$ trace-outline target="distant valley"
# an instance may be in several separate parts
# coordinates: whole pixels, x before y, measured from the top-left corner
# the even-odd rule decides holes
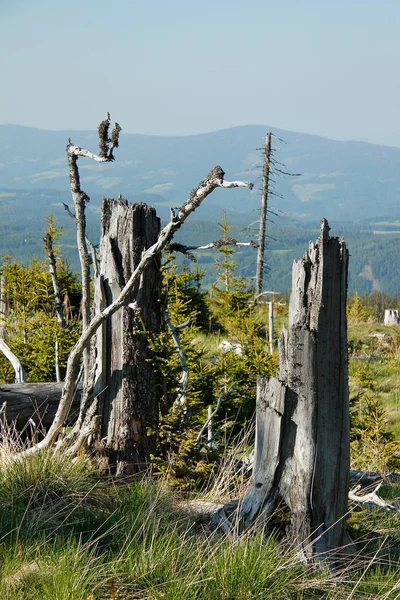
[[[393,294],[400,294],[400,276],[398,264],[400,241],[400,148],[378,146],[359,142],[341,142],[271,128],[275,149],[274,157],[273,192],[270,201],[270,212],[267,286],[281,291],[290,287],[290,272],[293,259],[301,257],[309,241],[317,236],[320,217],[328,218],[333,234],[345,237],[351,253],[349,288],[366,294],[374,289]],[[245,226],[257,221],[260,190],[261,150],[268,126],[245,126],[200,135],[181,137],[164,137],[122,134],[114,163],[100,165],[85,159],[79,159],[82,186],[91,198],[88,208],[89,235],[96,241],[99,234],[101,197],[122,195],[130,200],[151,203],[164,220],[168,218],[170,206],[180,206],[195,185],[218,163],[225,169],[227,179],[244,179],[256,182],[254,190],[217,190],[187,222],[178,237],[184,241],[207,242],[219,236],[216,224],[225,208],[236,236],[256,239],[256,224],[248,231],[242,231]],[[3,124],[0,128],[0,255],[8,253],[20,260],[29,260],[33,254],[42,257],[41,239],[46,217],[51,211],[59,224],[64,226],[63,249],[72,265],[77,268],[73,227],[62,206],[62,201],[71,204],[65,146],[69,136],[75,144],[97,152],[96,132],[71,132],[47,131]],[[241,273],[251,278],[253,272],[253,257],[249,251],[238,251],[236,255]],[[211,265],[216,253],[199,254],[200,264]],[[205,281],[210,284],[215,274],[210,268]]]

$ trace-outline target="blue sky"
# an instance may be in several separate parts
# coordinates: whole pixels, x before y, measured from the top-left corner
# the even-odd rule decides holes
[[[261,124],[343,140],[353,139],[400,146],[400,0],[394,0],[246,0],[195,0],[116,0],[112,3],[101,0],[0,0],[0,35],[1,57],[0,122],[52,129],[93,129],[108,109],[126,132],[168,135],[183,135],[210,131],[245,124]]]

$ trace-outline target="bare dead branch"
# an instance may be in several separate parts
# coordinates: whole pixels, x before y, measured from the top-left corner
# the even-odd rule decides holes
[[[75,156],[76,158],[83,157],[89,158],[99,163],[110,162],[113,160],[110,156],[104,157],[99,154],[92,153],[91,151],[82,148],[71,143],[70,138],[67,147],[67,152],[71,155]]]
[[[181,405],[185,410],[187,405],[186,396],[186,389],[188,385],[189,370],[183,350],[180,341],[179,336],[177,332],[182,329],[191,325],[192,321],[191,318],[177,326],[175,326],[170,322],[168,310],[165,310],[165,319],[171,333],[175,346],[177,350],[182,370],[182,375],[179,381],[177,392],[177,397],[174,404]]]
[[[228,389],[227,391],[220,395],[218,399],[216,408],[213,412],[209,414],[207,420],[203,426],[196,439],[196,445],[200,443],[201,439],[209,424],[220,409],[223,400],[227,398],[230,394],[233,388],[235,387],[236,383],[233,383]],[[213,440],[208,440],[211,441]]]
[[[57,273],[56,261],[56,257],[54,249],[54,241],[51,234],[48,230],[43,238],[45,250],[47,253],[49,261],[49,271],[52,281],[54,296],[54,308],[58,324],[63,328],[64,328],[66,324],[63,307],[63,301]]]
[[[19,359],[12,351],[2,338],[0,338],[0,350],[13,366],[15,375],[15,383],[26,383],[26,377],[25,372],[21,363]]]
[[[400,509],[393,505],[387,502],[383,499],[377,494],[383,482],[382,480],[372,491],[365,494],[356,494],[362,487],[361,485],[357,485],[349,491],[349,498],[351,501],[363,504],[368,505],[376,506],[380,508],[392,511],[399,511]]]
[[[249,247],[257,248],[259,246],[252,240],[249,242],[238,242],[236,239],[228,237],[230,238],[220,238],[205,245],[197,246],[188,246],[178,243],[173,243],[168,246],[166,250],[171,253],[175,252],[179,252],[183,254],[190,260],[197,263],[197,258],[192,253],[192,251],[204,250],[208,250],[213,248],[218,249],[224,246]]]

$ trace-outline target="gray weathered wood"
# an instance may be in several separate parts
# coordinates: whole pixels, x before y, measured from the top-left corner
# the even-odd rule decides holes
[[[384,318],[384,324],[387,325],[399,325],[400,323],[399,311],[394,309],[385,309]]]
[[[102,465],[119,476],[133,473],[147,468],[150,452],[154,452],[154,435],[149,434],[149,430],[155,431],[158,421],[159,402],[162,388],[160,371],[157,367],[149,339],[159,332],[161,320],[161,305],[160,301],[161,285],[160,258],[159,254],[146,269],[143,276],[131,292],[128,304],[115,314],[98,329],[92,351],[91,375],[93,379],[89,393],[94,399],[91,406],[84,406],[82,430],[94,431],[89,440],[89,444],[101,458]],[[156,242],[160,229],[160,223],[153,208],[143,204],[128,205],[126,200],[104,199],[102,207],[102,234],[100,246],[100,274],[95,283],[95,314],[113,303],[119,295],[140,261],[143,251]]]
[[[306,556],[318,555],[324,557],[344,546],[348,540],[345,530],[349,477],[349,427],[346,306],[348,255],[345,243],[337,238],[329,238],[329,224],[324,218],[321,224],[321,235],[315,244],[311,244],[303,259],[293,264],[292,293],[289,312],[289,330],[283,333],[280,340],[280,370],[277,378],[258,381],[255,465],[252,485],[239,506],[239,519],[248,527],[260,514],[264,519],[273,519],[289,538],[302,545]],[[229,514],[220,511],[215,520],[222,520]]]
[[[274,301],[272,300],[268,302],[269,316],[268,326],[269,348],[271,354],[273,353],[274,327]]]
[[[55,442],[70,410],[77,381],[79,377],[80,363],[84,352],[90,343],[93,336],[104,323],[122,308],[128,304],[134,304],[129,302],[132,290],[142,280],[145,269],[159,256],[162,251],[170,242],[174,234],[182,225],[192,212],[198,208],[205,199],[209,195],[218,187],[229,188],[244,187],[253,188],[253,184],[249,182],[237,181],[224,181],[225,174],[221,166],[216,166],[209,174],[191,193],[186,201],[176,210],[171,208],[171,219],[161,231],[155,243],[144,251],[138,264],[116,299],[103,310],[94,315],[88,327],[82,333],[68,357],[66,374],[60,403],[52,425],[43,440],[20,453],[19,456],[28,456],[48,447]],[[80,440],[85,439],[82,434],[74,449],[79,447]],[[74,448],[70,448],[71,455],[73,454]],[[67,443],[72,441],[68,435]],[[86,435],[82,428],[81,433]]]
[[[264,147],[264,154],[261,201],[259,233],[258,242],[258,247],[256,267],[255,294],[255,298],[256,300],[262,293],[264,270],[264,261],[266,237],[267,206],[268,200],[271,151],[271,132],[268,130]]]
[[[1,416],[8,424],[15,423],[17,430],[21,430],[27,423],[30,418],[38,425],[40,424],[45,428],[49,427],[52,423],[60,400],[63,384],[51,383],[24,383],[22,384],[14,384],[0,385],[0,398]],[[71,412],[69,416],[68,423],[73,422],[76,418],[81,398],[82,386],[78,386],[74,399]]]
[[[4,354],[4,355],[9,361],[13,367],[15,375],[15,383],[26,383],[26,375],[23,367],[19,359],[12,351],[6,343],[1,337],[0,339],[0,352]]]
[[[349,499],[354,503],[360,503],[366,506],[373,508],[378,507],[378,508],[392,511],[399,512],[400,508],[391,503],[388,502],[380,497],[377,493],[382,485],[384,481],[380,481],[373,490],[368,492],[364,494],[359,493],[362,486],[358,485],[349,492]]]

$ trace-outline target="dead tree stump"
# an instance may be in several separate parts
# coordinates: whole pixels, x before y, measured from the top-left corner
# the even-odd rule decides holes
[[[160,294],[161,290],[160,256],[158,254],[146,268],[140,280],[131,292],[126,305],[103,323],[92,340],[89,386],[86,392],[79,423],[80,435],[87,438],[87,444],[99,457],[101,467],[118,476],[128,475],[147,469],[150,452],[154,452],[154,437],[149,433],[149,429],[155,430],[158,422],[159,401],[161,394],[161,374],[154,362],[154,356],[149,339],[159,332],[161,320]],[[153,208],[143,204],[130,205],[124,200],[104,199],[102,207],[102,234],[100,246],[100,272],[95,281],[94,314],[103,309],[117,298],[142,257],[142,252],[156,242],[160,229],[160,223]]]
[[[384,325],[389,325],[396,326],[400,324],[400,322],[399,311],[394,309],[385,309],[384,318]]]
[[[348,540],[345,529],[349,476],[349,423],[346,308],[348,255],[345,243],[337,238],[330,238],[328,222],[322,219],[320,236],[300,261],[293,262],[292,293],[289,311],[289,329],[282,334],[279,344],[280,356],[280,369],[277,377],[269,380],[259,378],[257,393],[257,415],[255,457],[252,485],[239,505],[236,518],[247,527],[259,516],[280,528],[289,539],[302,546],[305,555],[324,557],[344,546]],[[229,509],[221,509],[213,522],[229,518]]]

